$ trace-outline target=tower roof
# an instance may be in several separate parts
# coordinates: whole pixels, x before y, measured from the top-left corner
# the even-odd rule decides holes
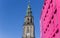
[[[32,14],[30,2],[30,0],[29,0],[28,5],[26,16],[31,16]]]

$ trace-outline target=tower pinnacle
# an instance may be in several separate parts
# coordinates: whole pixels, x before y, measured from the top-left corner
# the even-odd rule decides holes
[[[28,2],[28,6],[26,16],[31,16],[32,14],[30,2],[30,0]]]

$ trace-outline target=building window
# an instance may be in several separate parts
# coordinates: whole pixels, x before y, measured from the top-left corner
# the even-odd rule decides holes
[[[47,30],[47,27],[44,32],[45,34]]]
[[[46,2],[44,2],[44,5],[46,5]]]
[[[46,15],[45,16],[46,18]]]
[[[26,19],[29,21],[29,18]]]
[[[49,25],[46,26],[49,27]]]
[[[29,22],[26,23],[29,24]]]
[[[32,24],[32,17],[30,20]]]
[[[55,9],[54,14],[58,13],[57,12],[57,9]]]
[[[48,9],[47,12],[45,13],[48,13]]]
[[[56,32],[57,34],[59,31],[59,29],[57,29]]]
[[[52,3],[52,0],[49,2]]]
[[[47,32],[47,27],[46,30]]]
[[[45,22],[45,17],[44,20]]]
[[[51,19],[53,19],[55,17],[52,15]]]
[[[51,21],[51,19],[49,22],[50,25]]]
[[[29,18],[27,18],[27,24],[29,24]]]
[[[29,27],[27,27],[27,33],[29,33]]]
[[[45,30],[44,33],[46,33]]]
[[[53,34],[53,37],[55,37],[55,34]]]
[[[50,4],[48,8],[49,10],[50,8]]]

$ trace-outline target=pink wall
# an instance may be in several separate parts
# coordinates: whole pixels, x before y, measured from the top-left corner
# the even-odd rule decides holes
[[[40,21],[40,38],[60,38],[60,0],[44,0],[44,5],[43,6],[42,13]]]

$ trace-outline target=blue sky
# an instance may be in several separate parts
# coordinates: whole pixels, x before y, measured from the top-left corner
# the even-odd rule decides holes
[[[28,3],[28,0],[0,0],[0,38],[22,38],[23,29],[24,17],[26,14],[27,7]],[[40,32],[40,28],[38,27],[40,27],[39,22],[41,12],[43,4],[43,0],[30,0],[30,2],[32,10],[32,15],[34,16],[34,20],[35,30],[35,37],[38,38],[40,37],[39,33],[40,34],[39,30]]]

